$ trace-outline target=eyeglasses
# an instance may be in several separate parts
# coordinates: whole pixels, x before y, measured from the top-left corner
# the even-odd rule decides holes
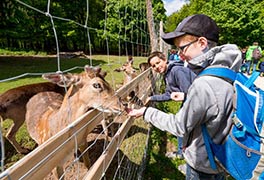
[[[180,46],[177,48],[181,51],[179,52],[183,52],[185,48],[198,41],[200,39],[197,39],[191,42],[186,44],[186,45]]]

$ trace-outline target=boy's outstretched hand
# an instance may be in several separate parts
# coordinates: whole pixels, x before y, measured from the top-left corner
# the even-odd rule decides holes
[[[127,112],[129,116],[134,117],[139,117],[143,115],[146,109],[146,107],[143,107],[139,109],[127,109]]]

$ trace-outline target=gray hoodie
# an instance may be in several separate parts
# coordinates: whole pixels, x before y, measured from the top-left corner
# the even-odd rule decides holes
[[[144,114],[144,120],[151,123],[155,126],[162,130],[168,131],[176,136],[183,137],[184,155],[187,162],[190,166],[197,170],[205,173],[214,174],[218,173],[223,170],[220,168],[216,171],[211,169],[204,143],[201,130],[201,125],[205,123],[210,136],[215,143],[220,143],[224,141],[229,131],[232,122],[231,117],[233,106],[232,107],[233,93],[234,95],[232,84],[220,78],[209,76],[200,76],[194,80],[188,91],[187,98],[183,106],[176,115],[168,114],[151,107],[147,108]],[[198,72],[209,66],[212,67],[227,67],[237,72],[239,70],[242,61],[241,52],[236,45],[226,44],[226,45],[214,47],[207,52],[189,61],[190,68],[194,68]]]

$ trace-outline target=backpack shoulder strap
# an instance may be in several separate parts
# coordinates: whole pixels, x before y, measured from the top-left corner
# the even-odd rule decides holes
[[[227,79],[232,82],[234,82],[236,78],[237,74],[237,73],[230,69],[222,67],[209,67],[211,68],[207,68],[202,71],[199,75],[199,76],[208,75],[209,75],[225,79]]]
[[[208,156],[208,160],[209,158],[210,165],[212,169],[217,170],[217,166],[215,161],[214,159],[214,155],[211,148],[210,143],[211,145],[212,141],[210,137],[206,128],[206,125],[204,124],[202,124],[202,133],[206,149]]]
[[[235,81],[237,73],[227,68],[217,67],[211,67],[203,70],[198,76],[202,76],[207,75],[214,76],[225,80],[232,83]],[[202,124],[202,135],[204,140],[205,146],[207,153],[209,162],[212,169],[217,170],[217,166],[214,158],[214,154],[212,151],[211,146],[212,142],[211,137],[210,137],[205,124]]]

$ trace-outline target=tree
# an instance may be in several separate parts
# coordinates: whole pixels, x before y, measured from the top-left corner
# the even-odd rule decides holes
[[[242,47],[251,44],[255,41],[262,42],[263,44],[263,35],[261,27],[262,18],[260,17],[261,11],[261,7],[259,3],[255,0],[243,0],[237,1],[227,0],[223,1],[215,0],[206,4],[201,12],[202,12],[212,17],[217,23],[221,30],[220,37],[220,43],[233,43],[237,44]]]
[[[16,1],[3,0],[0,4],[0,48],[21,49],[26,50],[45,51],[49,53],[55,52],[57,47],[56,44],[54,29],[55,29],[60,51],[78,51],[82,50],[86,52],[91,49],[96,53],[107,53],[108,49],[111,53],[132,54],[136,52],[149,53],[149,41],[155,39],[150,37],[146,12],[146,0],[140,0],[131,1],[127,0],[109,0],[105,1],[97,0],[90,1],[70,0],[54,0],[49,3],[45,0],[24,0],[23,3]],[[157,33],[159,29],[159,21],[165,19],[165,10],[163,6],[162,0],[153,0],[152,5],[153,17],[152,21],[153,25],[153,32]]]
[[[158,37],[156,33],[155,28],[153,14],[152,5],[151,0],[146,0],[147,13],[148,25],[149,30],[150,34],[151,50],[151,52],[159,50],[158,49]]]
[[[202,13],[207,15],[214,19],[218,25],[220,29],[220,38],[219,44],[234,43],[241,47],[244,47],[248,45],[252,44],[253,41],[257,41],[261,44],[264,44],[263,28],[264,24],[263,21],[264,12],[263,8],[264,2],[259,0],[238,0],[240,1],[232,0],[191,0],[189,4],[184,5],[182,9],[175,13],[170,16],[166,22],[165,27],[166,31],[169,32],[173,31],[176,27],[176,25],[186,17],[193,14]]]

